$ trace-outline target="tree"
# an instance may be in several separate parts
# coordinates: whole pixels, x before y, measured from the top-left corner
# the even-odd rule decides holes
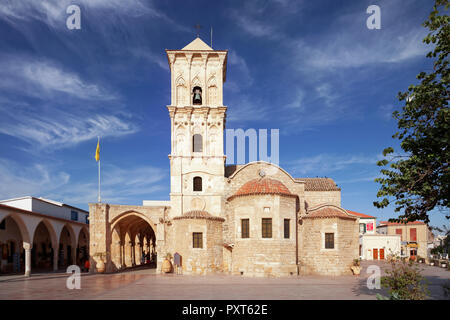
[[[375,201],[374,205],[379,208],[387,207],[393,201],[395,205],[395,212],[403,211],[399,218],[394,220],[409,221],[422,220],[427,224],[429,220],[428,213],[435,208],[443,210],[447,213],[450,207],[449,200],[450,192],[449,188],[450,180],[449,164],[450,154],[450,111],[448,107],[449,93],[449,79],[448,58],[450,43],[450,34],[449,17],[447,13],[449,6],[449,0],[435,0],[433,10],[423,25],[430,31],[423,41],[426,45],[432,43],[435,47],[426,56],[434,60],[433,71],[429,73],[422,72],[416,77],[421,83],[417,85],[411,85],[406,92],[401,92],[397,95],[400,101],[404,101],[404,105],[400,111],[394,111],[393,115],[397,120],[398,130],[392,137],[401,141],[400,145],[403,151],[402,155],[395,155],[392,147],[386,148],[383,152],[384,158],[390,155],[390,159],[384,159],[376,164],[381,167],[382,177],[375,179],[381,186],[376,196],[382,201]],[[440,15],[439,10],[444,10]],[[450,215],[445,215],[448,220]]]

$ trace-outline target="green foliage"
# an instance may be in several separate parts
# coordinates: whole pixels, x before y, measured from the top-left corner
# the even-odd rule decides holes
[[[389,300],[423,300],[427,298],[429,294],[429,292],[423,278],[417,265],[411,261],[407,262],[399,259],[392,259],[390,262],[391,269],[386,270],[386,276],[381,278],[381,285],[389,290]]]
[[[444,293],[444,294],[446,297],[450,295],[450,281],[448,281],[442,285]]]
[[[443,208],[447,213],[450,206],[449,196],[450,174],[449,164],[450,156],[450,111],[448,107],[449,93],[449,78],[448,57],[450,45],[450,34],[449,17],[447,13],[449,6],[449,0],[435,0],[435,4],[429,18],[423,25],[431,31],[422,42],[434,45],[434,49],[426,55],[434,60],[433,72],[427,73],[421,72],[417,77],[421,84],[410,86],[406,92],[400,92],[398,98],[404,105],[400,111],[394,111],[393,115],[397,120],[398,130],[392,137],[401,141],[400,145],[405,155],[395,155],[392,147],[386,148],[383,152],[384,157],[391,155],[391,159],[383,159],[377,163],[381,168],[382,177],[374,180],[382,185],[376,196],[382,200],[374,202],[375,207],[384,208],[394,201],[396,212],[404,211],[398,220],[410,221],[419,220],[429,223],[428,212],[436,208]]]

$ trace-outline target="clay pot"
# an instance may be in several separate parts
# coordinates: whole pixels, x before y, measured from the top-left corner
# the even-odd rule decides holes
[[[354,275],[360,275],[361,269],[361,267],[359,266],[352,266],[351,269]]]
[[[171,273],[172,271],[172,265],[170,261],[171,260],[165,259],[162,264],[162,272],[167,273]]]
[[[101,260],[97,262],[96,267],[98,273],[104,273],[105,271],[105,264],[103,260],[104,259],[99,259]]]

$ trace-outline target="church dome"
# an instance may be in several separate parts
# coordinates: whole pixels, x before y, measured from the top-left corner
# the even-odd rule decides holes
[[[240,187],[235,194],[228,198],[228,201],[236,197],[251,195],[267,195],[267,194],[288,196],[291,197],[296,197],[296,195],[291,193],[287,187],[280,181],[268,178],[263,178],[261,179],[256,179],[249,181]]]

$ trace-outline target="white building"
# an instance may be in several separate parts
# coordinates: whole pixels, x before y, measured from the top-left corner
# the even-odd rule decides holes
[[[349,214],[359,218],[359,233],[360,235],[367,234],[376,234],[376,217],[348,210],[346,210]]]
[[[31,269],[42,271],[57,270],[73,264],[83,265],[84,259],[88,258],[89,238],[88,212],[82,209],[51,200],[28,196],[0,201],[0,273],[20,272],[24,271],[26,275],[30,275]]]
[[[364,260],[382,260],[386,259],[390,255],[401,255],[401,236],[399,235],[370,234],[365,234],[360,236],[360,258]]]

